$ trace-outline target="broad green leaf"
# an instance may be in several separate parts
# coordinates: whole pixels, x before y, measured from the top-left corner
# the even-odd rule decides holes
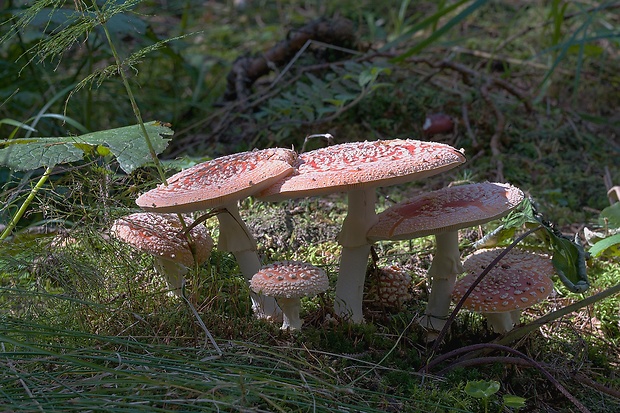
[[[476,381],[467,381],[464,391],[470,396],[477,398],[487,398],[496,393],[500,388],[500,383],[494,380],[489,381],[483,380]]]
[[[16,171],[34,170],[41,167],[73,162],[81,160],[85,152],[95,151],[101,154],[109,152],[115,155],[122,169],[128,173],[150,161],[151,155],[139,124],[125,127],[89,133],[82,135],[70,137],[50,137],[6,140],[0,143],[0,166],[5,166]],[[172,135],[173,131],[160,122],[150,122],[145,125],[147,133],[156,153],[161,153],[167,146],[169,140],[162,137]]]
[[[597,242],[590,248],[588,252],[594,257],[598,257],[604,252],[608,250],[612,250],[612,255],[620,255],[620,233],[611,236],[603,239]]]
[[[572,292],[580,293],[586,291],[589,287],[589,282],[587,278],[587,274],[585,264],[585,252],[582,246],[577,244],[566,238],[558,236],[550,231],[548,231],[551,237],[551,243],[554,251],[552,261],[558,275],[563,284]]]
[[[599,224],[603,227],[616,228],[620,228],[620,202],[617,202],[606,208],[602,210],[599,216]]]
[[[10,141],[1,143],[9,146],[0,149],[0,166],[5,166],[15,171],[20,171],[33,170],[45,166],[51,166],[59,164],[74,162],[81,160],[83,156],[83,151],[71,142],[67,143],[67,138],[39,138],[37,139],[14,139]]]

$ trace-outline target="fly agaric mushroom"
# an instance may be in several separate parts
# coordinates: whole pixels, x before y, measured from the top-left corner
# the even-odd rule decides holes
[[[154,266],[157,273],[164,277],[170,289],[175,295],[180,296],[183,285],[183,276],[188,272],[188,268],[204,263],[210,256],[214,243],[204,226],[195,226],[190,232],[191,246],[187,236],[183,234],[184,229],[183,224],[176,214],[134,213],[116,220],[111,227],[111,233],[117,238],[144,252],[151,254],[154,258]],[[185,225],[191,225],[194,221],[188,217],[183,217]]]
[[[423,194],[390,207],[378,215],[378,221],[369,231],[367,235],[369,241],[414,239],[435,234],[436,249],[428,275],[431,280],[431,289],[425,314],[420,324],[430,330],[440,331],[443,327],[449,314],[450,298],[458,274],[464,272],[461,263],[458,239],[458,230],[498,219],[506,215],[524,199],[523,192],[516,187],[506,184],[485,182],[444,188],[439,190]]]
[[[312,296],[325,291],[329,286],[327,275],[322,269],[307,263],[296,261],[283,261],[270,264],[263,267],[253,276],[250,282],[250,286],[253,291],[272,297],[276,299],[283,313],[283,323],[281,329],[300,329],[303,321],[300,319],[301,297]]]
[[[337,240],[342,247],[339,273],[336,288],[335,313],[355,323],[363,323],[362,303],[364,282],[370,249],[370,245],[366,238],[366,233],[376,221],[375,204],[377,187],[400,184],[434,175],[457,166],[465,161],[463,154],[454,148],[445,144],[412,140],[392,139],[338,144],[300,154],[294,164],[295,172],[258,194],[257,198],[268,201],[278,201],[292,198],[316,196],[337,192],[346,192],[348,196],[348,212]]]
[[[547,298],[553,290],[553,282],[550,277],[555,273],[552,261],[549,257],[529,251],[519,250],[512,248],[500,261],[476,286],[464,302],[463,308],[483,314],[494,331],[502,334],[509,331],[519,322],[521,311]],[[463,263],[467,275],[457,281],[452,296],[455,302],[459,301],[484,269],[502,252],[502,247],[478,251],[466,258]]]
[[[296,157],[295,151],[282,148],[272,148],[238,153],[217,158],[194,166],[178,173],[169,178],[166,183],[141,195],[136,201],[137,205],[148,211],[181,213],[203,210],[212,208],[222,210],[217,215],[220,227],[218,246],[220,250],[231,252],[235,257],[242,273],[248,282],[261,266],[255,239],[241,218],[238,208],[238,201],[266,188],[293,171],[292,164]],[[257,316],[278,319],[280,312],[274,299],[252,293],[253,308]]]

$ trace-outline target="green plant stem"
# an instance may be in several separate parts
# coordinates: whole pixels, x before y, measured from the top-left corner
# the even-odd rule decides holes
[[[32,189],[27,197],[24,201],[19,209],[14,216],[13,216],[0,236],[0,241],[5,240],[8,236],[13,230],[27,209],[39,190],[41,189],[51,174],[53,167],[46,167],[46,170]]]
[[[166,180],[164,172],[151,141],[146,130],[140,111],[122,66],[122,62],[106,25],[105,20],[101,15],[100,11],[95,1],[93,0],[92,4],[98,15],[101,26],[105,34],[107,41],[115,60],[118,70],[120,76],[124,85],[136,119],[141,129],[151,156],[158,172],[163,183],[166,184]]]

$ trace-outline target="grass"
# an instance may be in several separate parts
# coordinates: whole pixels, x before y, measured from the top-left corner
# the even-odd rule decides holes
[[[615,184],[620,184],[618,128],[618,22],[615,3],[543,2],[469,2],[444,16],[448,2],[326,2],[321,6],[308,3],[252,1],[242,10],[222,1],[204,5],[189,0],[181,6],[146,1],[107,24],[117,61],[100,28],[48,56],[35,55],[42,26],[32,23],[1,43],[0,119],[0,131],[20,137],[32,133],[14,126],[35,116],[36,136],[70,136],[95,131],[137,123],[123,84],[111,73],[96,72],[112,64],[125,61],[129,84],[144,118],[171,122],[176,133],[163,158],[182,156],[177,162],[162,161],[163,168],[186,167],[199,160],[254,147],[302,145],[305,135],[330,132],[339,142],[390,137],[422,137],[425,114],[443,111],[458,121],[455,133],[429,138],[464,148],[469,161],[464,167],[428,180],[380,190],[380,208],[424,191],[440,188],[452,182],[503,179],[529,192],[545,217],[570,236],[595,225],[599,213],[608,203],[602,177],[607,166]],[[412,273],[412,300],[397,310],[366,301],[366,325],[335,324],[331,314],[333,291],[303,302],[304,329],[294,333],[279,331],[278,326],[253,318],[247,287],[231,255],[218,251],[188,278],[188,297],[223,352],[217,353],[185,303],[168,296],[149,258],[108,237],[112,220],[137,209],[132,200],[161,179],[153,165],[126,174],[112,157],[92,156],[81,162],[56,166],[30,205],[12,237],[0,245],[0,404],[6,411],[91,410],[132,411],[238,411],[483,412],[485,405],[465,392],[467,382],[496,380],[501,386],[496,398],[489,398],[490,411],[500,411],[503,394],[526,397],[526,411],[575,411],[576,407],[539,370],[510,359],[476,359],[477,365],[457,367],[464,359],[450,358],[424,376],[418,371],[426,361],[458,349],[500,340],[479,315],[461,311],[443,346],[435,354],[414,320],[424,312],[427,294],[425,277],[433,252],[433,239],[376,244],[378,265],[399,263]],[[620,409],[619,361],[620,297],[615,294],[530,330],[507,345],[535,360],[593,413]],[[270,204],[245,199],[240,212],[258,239],[262,260],[302,259],[325,268],[334,285],[340,248],[334,240],[346,211],[343,195]],[[236,56],[268,50],[292,28],[336,10],[355,22],[359,48],[367,60],[353,64],[355,53],[331,54],[318,47],[305,51],[284,74],[259,80],[245,110],[222,100],[226,76]],[[530,322],[618,284],[618,256],[604,255],[587,261],[591,288],[586,294],[571,293],[560,285],[551,299],[525,312],[523,321]],[[7,223],[41,175],[40,171],[16,172],[2,168],[1,223]],[[471,253],[471,245],[494,226],[461,231],[462,254]],[[75,86],[95,72],[102,76],[65,100]],[[311,95],[314,120],[309,122],[306,101]],[[48,114],[62,114],[75,122],[64,124]],[[395,40],[385,56],[372,52]],[[217,226],[212,218],[205,223],[217,239]],[[356,82],[377,75],[365,90]],[[337,89],[351,96],[325,95]],[[391,60],[414,50],[397,64]],[[473,4],[470,15],[460,14]],[[494,351],[494,358],[510,354]],[[437,30],[452,23],[452,30]]]

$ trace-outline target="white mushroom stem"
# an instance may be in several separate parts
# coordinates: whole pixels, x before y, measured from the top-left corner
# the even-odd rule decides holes
[[[154,259],[154,267],[157,273],[161,275],[165,280],[169,288],[174,295],[178,297],[182,297],[182,289],[185,275],[189,270],[187,267],[174,261],[155,256]]]
[[[457,275],[464,271],[460,258],[460,254],[458,240],[458,230],[435,235],[436,243],[436,249],[434,257],[428,272],[428,275],[431,280],[431,290],[426,310],[426,314],[421,323],[425,327],[429,329],[438,331],[442,330],[445,325],[450,312],[451,295],[453,291]]]
[[[335,313],[355,323],[363,323],[362,305],[364,284],[371,245],[366,239],[367,232],[377,221],[377,216],[375,210],[376,193],[374,188],[348,192],[348,212],[339,235],[338,240],[342,248],[339,272],[335,293]]]
[[[220,234],[218,242],[218,248],[223,251],[231,252],[234,256],[244,277],[248,282],[252,277],[261,267],[261,262],[257,252],[257,248],[256,241],[239,214],[237,203],[233,202],[224,206],[225,211],[217,215],[220,227]],[[275,320],[279,320],[282,314],[274,298],[252,292],[250,292],[253,309],[257,317]]]
[[[514,325],[518,323],[520,318],[521,310],[514,310],[509,312],[493,313],[482,313],[487,319],[488,324],[493,331],[497,333],[504,334],[513,329]]]
[[[280,297],[277,301],[282,311],[283,319],[283,323],[281,327],[282,330],[286,330],[288,329],[292,330],[301,329],[303,321],[300,317],[301,302],[300,298],[296,297],[292,298],[288,298]]]

